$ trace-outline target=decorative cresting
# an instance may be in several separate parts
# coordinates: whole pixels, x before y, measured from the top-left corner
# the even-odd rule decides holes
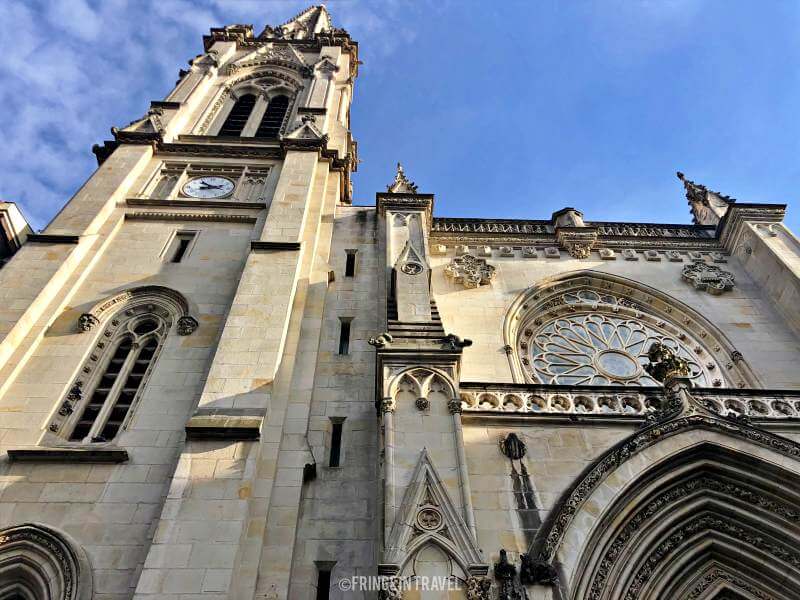
[[[629,515],[637,514],[654,525],[674,528],[647,534],[658,543],[636,544],[637,539],[620,532],[609,542],[584,541],[588,532],[571,533],[572,545],[578,537],[584,550],[579,564],[571,563],[571,572],[583,574],[580,585],[572,581],[572,599],[577,600],[592,599],[677,598],[685,595],[657,592],[653,582],[663,586],[686,582],[689,575],[669,575],[665,567],[670,564],[677,568],[690,562],[677,557],[695,540],[704,553],[709,547],[709,536],[719,536],[721,549],[744,545],[749,553],[745,558],[772,556],[780,565],[776,571],[791,570],[798,584],[790,583],[794,592],[780,598],[800,598],[800,554],[796,549],[800,544],[800,475],[800,464],[794,466],[794,473],[770,474],[767,463],[746,464],[751,455],[737,454],[729,463],[738,470],[740,490],[732,488],[729,475],[710,483],[702,478],[699,483],[686,484],[683,491],[666,484],[658,488],[664,492],[653,503],[642,504],[630,498],[618,500],[619,510]],[[590,465],[561,498],[534,542],[530,554],[541,563],[554,564],[569,530],[576,525],[575,518],[596,490],[624,463],[644,450],[684,432],[699,430],[730,436],[733,443],[755,444],[800,462],[800,444],[754,427],[738,415],[724,417],[713,412],[700,399],[693,397],[688,379],[668,379],[667,400],[648,426],[615,445]],[[674,518],[658,518],[661,508],[674,506],[699,486],[705,490],[703,500],[710,506],[706,497],[721,494],[730,497],[719,505],[729,510],[745,506],[736,517],[699,508],[675,513]],[[613,513],[603,513],[602,521],[594,524],[593,535],[612,535],[610,523],[638,523],[636,518],[624,519]],[[767,515],[757,515],[761,511],[767,511],[775,523],[782,520],[783,526],[762,537],[757,524],[764,522]],[[654,476],[645,472],[641,477],[641,485],[651,490]],[[603,547],[609,560],[604,563],[598,554]],[[675,468],[675,473],[687,474],[685,469]],[[594,506],[590,512],[597,516],[599,507]],[[575,547],[567,553],[574,556]]]
[[[79,545],[66,534],[46,525],[29,523],[0,530],[0,598],[6,599],[65,600],[92,600],[92,571],[87,555]]]
[[[492,413],[521,414],[546,418],[559,416],[572,418],[584,415],[600,419],[604,418],[617,419],[621,417],[640,419],[659,409],[665,397],[664,388],[621,388],[617,393],[606,386],[599,387],[583,386],[574,390],[558,390],[550,386],[534,385],[461,382],[460,387],[461,410],[464,414],[477,413]],[[781,390],[738,390],[705,388],[692,390],[693,396],[718,415],[743,415],[755,420],[780,420],[795,421],[800,418],[800,392]]]
[[[691,378],[696,385],[706,387],[757,387],[757,380],[738,352],[708,320],[686,305],[657,290],[621,277],[590,271],[548,279],[528,289],[515,300],[507,314],[503,329],[515,382],[575,385],[659,386],[660,382],[644,369],[648,361],[647,352],[656,341],[688,363]]]
[[[383,563],[380,568],[382,573],[395,575],[401,572],[405,564],[414,557],[417,552],[429,544],[434,544],[456,563],[463,573],[478,576],[485,575],[488,568],[477,545],[458,509],[450,498],[442,481],[437,472],[427,451],[423,448],[386,543],[386,549]]]
[[[684,266],[682,272],[682,278],[693,285],[696,289],[707,292],[714,295],[718,295],[733,288],[735,281],[733,274],[715,265],[708,264],[703,261],[695,261]]]
[[[490,284],[495,275],[495,267],[488,264],[486,260],[474,256],[470,254],[464,254],[453,259],[445,268],[445,275],[456,283],[461,283],[467,288],[476,288],[482,285]]]
[[[169,288],[161,286],[143,286],[127,290],[105,299],[97,304],[87,313],[81,315],[76,326],[79,332],[86,332],[90,331],[122,307],[130,310],[140,307],[160,307],[162,311],[169,314],[177,323],[177,334],[182,335],[189,335],[195,331],[198,326],[198,320],[189,314],[189,303],[181,293]]]

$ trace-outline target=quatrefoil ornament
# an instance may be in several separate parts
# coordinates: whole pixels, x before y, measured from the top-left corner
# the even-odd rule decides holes
[[[445,269],[445,275],[457,283],[461,283],[467,288],[476,288],[482,285],[489,284],[495,275],[495,267],[488,264],[486,260],[474,256],[470,254],[464,254],[464,255],[454,258]]]

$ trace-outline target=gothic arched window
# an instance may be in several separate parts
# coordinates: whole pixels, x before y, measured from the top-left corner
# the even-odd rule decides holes
[[[279,95],[270,99],[262,119],[256,132],[254,137],[265,138],[277,138],[282,124],[289,106],[289,98],[285,95]]]
[[[224,122],[218,134],[219,136],[236,137],[241,135],[243,130],[256,103],[256,96],[252,94],[246,94],[238,98]]]
[[[156,309],[152,304],[126,309],[121,315],[115,315],[107,326],[84,370],[95,371],[93,377],[70,392],[72,399],[84,401],[74,408],[79,415],[69,435],[70,441],[103,442],[110,441],[116,436],[127,417],[131,407],[143,387],[144,380],[151,370],[158,350],[170,326],[169,313]]]

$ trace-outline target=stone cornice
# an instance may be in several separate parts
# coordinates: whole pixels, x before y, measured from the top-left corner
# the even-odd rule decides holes
[[[430,224],[434,205],[434,194],[428,194],[388,193],[390,192],[376,193],[376,208],[379,215],[384,216],[387,210],[401,211],[416,210],[420,210],[426,213],[428,223]]]
[[[725,247],[731,249],[739,236],[746,222],[767,222],[771,223],[782,222],[786,211],[786,204],[765,204],[743,203],[738,202],[731,205],[717,227],[717,236]]]
[[[242,209],[261,210],[266,209],[267,205],[263,202],[243,202],[232,200],[167,199],[149,198],[128,198],[125,203],[129,206],[158,207],[185,208],[189,209],[206,208],[219,208]]]
[[[231,214],[205,213],[179,212],[161,212],[138,211],[125,214],[125,220],[176,221],[191,221],[241,223],[255,223],[257,219],[253,215]]]

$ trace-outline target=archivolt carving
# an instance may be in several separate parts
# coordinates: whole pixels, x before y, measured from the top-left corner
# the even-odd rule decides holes
[[[557,509],[550,515],[537,540],[538,557],[542,560],[551,560],[574,516],[592,493],[618,466],[643,450],[667,438],[683,432],[697,429],[718,432],[755,443],[796,459],[800,459],[800,445],[790,440],[752,427],[738,420],[713,417],[702,414],[685,414],[650,426],[630,436],[601,455],[565,494]]]
[[[730,362],[728,358],[736,350],[714,325],[691,308],[660,291],[624,278],[592,271],[583,271],[546,280],[526,290],[511,304],[504,326],[505,341],[513,349],[509,356],[515,383],[533,383],[658,385],[644,370],[650,345],[655,341],[664,344],[690,363],[692,377],[699,386],[758,387],[757,379],[745,361]]]
[[[132,309],[140,306],[153,305],[179,323],[178,335],[187,335],[193,332],[198,326],[198,321],[193,317],[189,315],[189,303],[181,293],[169,288],[161,286],[142,286],[116,294],[98,303],[88,312],[80,315],[77,326],[79,332],[89,331],[107,319],[109,315],[126,306]]]
[[[88,558],[82,548],[67,535],[48,526],[35,523],[31,523],[0,530],[0,598],[35,598],[39,600],[84,600],[92,597],[92,573]]]
[[[233,95],[235,90],[247,82],[256,85],[263,82],[262,88],[268,92],[275,87],[283,88],[288,91],[289,99],[289,110],[286,111],[286,115],[280,131],[284,132],[296,98],[299,93],[303,88],[301,81],[286,72],[272,69],[259,69],[259,70],[231,79],[219,94],[213,105],[208,111],[197,131],[197,135],[205,135],[229,97]]]

